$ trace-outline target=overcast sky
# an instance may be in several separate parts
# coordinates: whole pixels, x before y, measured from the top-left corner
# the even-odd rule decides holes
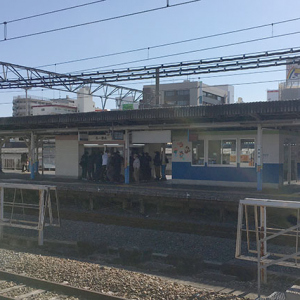
[[[94,0],[52,0],[16,0],[6,1],[2,0],[0,11],[0,45],[1,61],[63,73],[74,72],[96,68],[109,70],[124,67],[141,66],[227,56],[280,49],[300,46],[300,19],[279,24],[279,22],[300,18],[300,0],[242,0],[204,0],[180,6],[171,6],[188,0],[168,0],[170,7],[150,12],[54,32],[14,39],[13,38],[58,28],[134,13],[166,6],[167,0],[108,0],[74,9],[15,22],[11,21],[21,18],[91,2]],[[277,89],[278,83],[285,80],[285,67],[278,67],[233,73],[228,72],[201,76],[203,82],[210,85],[223,84],[231,84],[235,86],[235,101],[241,96],[245,102],[266,101],[268,89]],[[0,117],[12,116],[12,101],[14,96],[26,94],[21,90],[0,91]],[[262,25],[270,25],[255,29],[182,43],[170,46],[158,47],[159,45],[203,37]],[[29,91],[30,95],[49,98],[65,97],[66,93],[62,92],[37,89]],[[125,82],[121,85],[141,89],[144,84],[151,84],[155,82],[147,80],[143,82]],[[85,60],[81,59],[137,49],[146,49],[125,54],[107,56],[103,58]],[[187,77],[165,79],[160,82],[176,82],[184,80],[199,80],[200,75]],[[107,108],[115,108],[115,104],[112,100]],[[5,35],[3,22],[8,22]],[[64,63],[72,60],[82,60],[74,63]],[[174,54],[192,51],[192,53],[174,55]],[[95,98],[96,106],[100,106],[99,100]],[[250,40],[264,38],[254,42]],[[158,59],[152,59],[160,56],[166,56]],[[71,98],[77,96],[68,93]]]

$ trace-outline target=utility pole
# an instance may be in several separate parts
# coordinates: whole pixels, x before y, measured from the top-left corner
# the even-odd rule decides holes
[[[159,86],[160,82],[159,73],[159,68],[156,68],[156,84],[155,88],[156,86],[155,97],[155,104],[158,105],[159,105]]]

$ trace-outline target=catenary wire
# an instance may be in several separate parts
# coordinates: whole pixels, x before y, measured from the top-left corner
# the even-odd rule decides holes
[[[0,25],[3,25],[16,22],[22,21],[34,18],[43,16],[52,14],[69,10],[78,8],[95,4],[102,2],[104,2],[107,0],[99,0],[95,1],[73,6],[60,9],[54,10],[47,12],[42,13],[29,16],[20,18],[7,21],[0,23]]]
[[[242,64],[249,64],[265,63],[275,61],[272,57],[280,55],[277,59],[282,60],[299,58],[297,57],[289,57],[290,53],[300,53],[300,48],[286,48],[284,49],[280,49],[268,51],[262,51],[253,53],[241,54],[237,56],[229,56],[213,58],[183,62],[169,63],[162,65],[157,65],[137,67],[130,69],[130,68],[108,71],[104,72],[82,73],[79,78],[73,74],[58,74],[51,72],[30,68],[28,70],[42,72],[47,74],[51,77],[54,76],[58,76],[58,79],[66,78],[68,79],[75,78],[81,80],[83,78],[88,79],[92,79],[91,76],[95,79],[100,78],[99,76],[112,75],[113,77],[117,77],[116,81],[119,81],[122,73],[126,76],[138,76],[143,74],[152,75],[148,71],[154,71],[158,68],[162,70],[163,73],[168,72],[174,73],[181,71],[186,72],[188,67],[195,66],[198,68],[189,69],[199,71],[209,68],[221,68],[233,66],[239,66]],[[2,65],[6,65],[10,68],[16,69],[14,68],[28,69],[28,68],[21,66],[4,63]],[[265,60],[260,59],[266,57],[271,57],[271,59]],[[139,79],[143,79],[150,78],[147,76],[142,78]],[[226,61],[229,65],[224,64]],[[278,64],[282,66],[282,63]],[[181,75],[187,75],[186,73]],[[37,78],[33,80],[39,80]],[[193,75],[200,73],[198,72]],[[276,62],[274,66],[276,66]],[[210,65],[215,64],[217,65]]]
[[[298,21],[300,20],[300,18],[292,18],[294,19],[290,19],[276,22],[259,25],[240,29],[209,35],[184,40],[161,44],[156,45],[147,47],[143,47],[135,49],[128,50],[112,53],[84,58],[54,63],[45,65],[39,66],[39,68],[47,67],[73,63],[78,62],[90,60],[102,58],[114,56],[126,54],[143,51],[153,49],[170,46],[201,40],[211,38],[218,37],[231,34],[239,33],[252,30],[281,24]]]
[[[145,10],[140,11],[126,14],[108,18],[78,24],[57,28],[43,31],[17,36],[0,40],[0,42],[5,42],[7,41],[20,39],[34,36],[51,33],[69,29],[77,28],[80,27],[99,23],[123,18],[130,17],[142,14],[144,14],[161,10],[168,8],[176,7],[201,1],[202,0],[191,0],[186,2],[174,4],[167,6],[163,6],[151,9]]]
[[[211,76],[191,77],[190,76],[188,80],[197,80],[202,79],[200,80],[207,79],[223,77],[227,77],[240,76],[257,74],[268,73],[282,72],[286,72],[286,69],[281,69],[279,70],[268,70],[253,72],[244,72],[239,71],[235,74],[226,74]],[[177,83],[182,82],[182,79],[175,80],[173,79],[162,79],[161,81],[160,79],[160,84],[166,83],[168,82]],[[143,81],[144,84],[142,85],[152,85],[153,83],[153,78],[151,82],[149,81],[147,82]],[[132,85],[139,85],[142,83],[138,82],[133,82],[129,84]]]
[[[247,72],[241,73],[241,71],[240,71],[236,74],[227,74],[211,76],[205,76],[201,77],[201,81],[203,79],[217,78],[222,77],[227,77],[238,76],[256,74],[265,73],[284,72],[287,70],[285,69],[281,69],[279,70],[268,70],[253,72]],[[163,83],[167,82],[171,82],[176,83],[181,82],[183,81],[179,79],[178,80],[172,79],[163,79],[159,82]],[[14,91],[8,90],[6,91],[0,91],[0,94],[13,93],[18,93],[21,91]],[[150,83],[150,81],[147,82],[143,81],[144,83],[144,85],[152,85],[153,83],[153,79]],[[141,83],[139,82],[133,82],[129,84],[132,85],[141,85]],[[44,91],[44,89],[36,89],[33,91],[37,92]],[[200,79],[198,76],[195,78],[192,77],[191,80],[198,80]],[[278,81],[282,81],[282,79],[280,80],[275,80],[276,82]],[[264,83],[264,81],[259,81],[262,83]],[[235,84],[228,84],[231,85],[237,85]]]
[[[96,70],[108,68],[118,66],[131,64],[141,62],[158,59],[171,57],[199,52],[218,49],[227,47],[240,45],[255,42],[271,39],[283,37],[293,35],[300,34],[300,30],[295,32],[289,33],[271,36],[269,37],[260,38],[244,41],[232,43],[221,45],[204,48],[200,49],[181,52],[154,57],[145,59],[141,59],[132,61],[124,62],[116,64],[103,66],[101,68],[99,67],[92,68],[80,70],[73,72],[67,72],[70,73],[77,74],[82,72]]]

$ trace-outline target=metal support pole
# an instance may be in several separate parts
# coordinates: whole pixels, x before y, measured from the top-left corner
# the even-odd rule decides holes
[[[161,168],[162,176],[161,180],[166,180],[166,164],[165,149],[165,144],[163,144],[162,147],[162,159],[161,157],[162,164]]]
[[[156,87],[155,96],[155,105],[159,105],[160,104],[159,97],[159,91],[160,93],[159,88],[160,81],[159,72],[159,68],[156,68],[156,84],[155,89]]]
[[[38,245],[41,246],[43,245],[43,232],[44,224],[45,206],[45,190],[39,190],[39,215],[38,232],[39,230],[38,239]],[[47,197],[49,192],[50,194],[50,190],[47,191]]]
[[[267,232],[266,227],[267,229],[266,218],[266,207],[264,206],[260,206],[260,241],[261,239],[260,248],[260,257],[262,258],[266,256],[267,252],[267,241],[262,241],[266,236]],[[263,261],[261,261],[261,279],[263,283],[267,283],[267,271]]]
[[[4,220],[4,188],[2,187],[0,187],[0,222],[2,223]],[[3,239],[3,227],[4,226],[0,225],[0,239]]]
[[[291,177],[292,173],[291,158],[291,144],[289,141],[288,146],[288,165],[287,180],[289,185],[291,183],[292,175]]]
[[[125,171],[124,169],[125,179],[125,184],[129,184],[130,182],[130,157],[129,140],[129,131],[127,130],[125,130],[125,154],[124,159],[125,157],[124,165]]]
[[[34,179],[35,177],[34,166],[35,154],[34,135],[32,131],[31,134],[31,141],[30,158],[30,165],[31,179]]]
[[[4,143],[4,141],[0,141],[0,173],[2,173],[3,172],[2,167],[2,147]]]
[[[254,208],[255,226],[256,239],[257,253],[257,269],[258,267],[257,274],[257,283],[258,295],[258,299],[260,299],[261,278],[261,263],[260,246],[259,233],[258,222],[258,218],[257,207],[255,204]]]
[[[262,190],[263,179],[262,176],[262,151],[262,128],[260,124],[259,124],[257,128],[257,190],[260,191]]]
[[[238,215],[237,232],[236,249],[235,257],[239,257],[241,254],[241,239],[242,231],[243,213],[243,206],[240,202],[238,210]]]
[[[299,242],[299,227],[297,228],[296,237],[296,252],[295,250],[296,254],[298,252]],[[297,212],[297,225],[300,225],[300,209],[298,209]],[[295,261],[296,266],[298,266],[298,256],[297,258],[296,256]]]
[[[202,105],[203,103],[203,85],[201,80],[199,83],[199,105]]]
[[[39,144],[38,137],[36,137],[36,143],[35,147],[36,146],[35,161],[35,174],[38,175],[39,171],[39,161],[38,154]]]
[[[42,141],[42,159],[41,157],[42,161],[42,175],[44,175],[44,144]]]

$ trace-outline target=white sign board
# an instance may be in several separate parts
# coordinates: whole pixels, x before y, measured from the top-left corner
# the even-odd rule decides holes
[[[170,143],[171,141],[171,130],[162,130],[160,131],[136,131],[132,132],[132,143],[137,144],[156,143]]]

